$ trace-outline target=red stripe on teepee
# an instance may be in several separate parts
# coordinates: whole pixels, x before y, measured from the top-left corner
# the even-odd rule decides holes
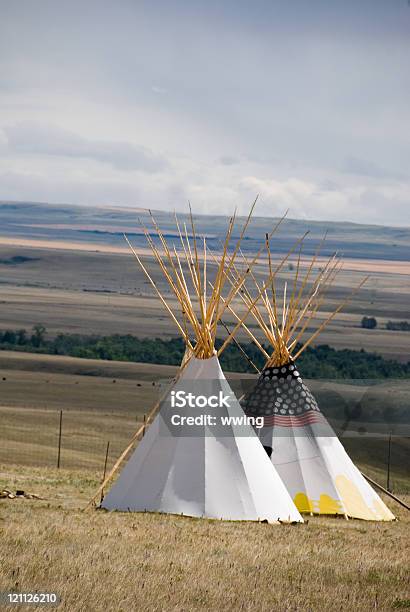
[[[321,414],[312,411],[306,414],[293,416],[289,415],[282,416],[278,415],[266,416],[264,418],[264,426],[296,427],[302,427],[310,424],[323,422],[323,418]]]

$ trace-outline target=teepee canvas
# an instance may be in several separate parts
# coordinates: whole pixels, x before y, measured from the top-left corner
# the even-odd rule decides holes
[[[307,265],[306,271],[302,276],[300,253],[296,264],[290,292],[285,283],[283,295],[279,297],[276,285],[276,273],[273,269],[270,251],[268,246],[269,275],[261,293],[264,313],[255,305],[252,309],[252,314],[272,347],[271,355],[258,343],[267,361],[255,387],[246,397],[243,404],[246,414],[253,417],[264,416],[264,425],[258,434],[265,449],[300,512],[330,515],[338,515],[366,520],[389,521],[395,518],[388,508],[355,466],[319,408],[315,399],[302,378],[297,366],[297,359],[311,342],[348,301],[343,302],[336,310],[318,324],[316,329],[305,342],[300,344],[308,327],[313,327],[325,294],[340,269],[340,263],[336,257],[331,257],[316,275],[313,270],[317,255]],[[243,287],[242,296],[245,303],[251,303],[250,293]],[[258,282],[252,277],[259,291]]]
[[[154,256],[166,279],[178,305],[177,309],[163,296],[136,252],[134,254],[186,342],[187,352],[174,385],[160,402],[159,411],[118,478],[102,502],[102,507],[109,510],[138,511],[153,511],[229,520],[257,520],[303,522],[302,518],[244,414],[221,370],[215,345],[218,323],[243,282],[239,279],[225,294],[223,302],[221,296],[225,285],[227,272],[231,269],[249,219],[246,222],[233,253],[228,256],[228,247],[235,219],[230,222],[220,262],[214,271],[213,283],[209,283],[210,272],[207,268],[207,247],[204,239],[200,250],[191,215],[191,236],[177,224],[180,251],[169,247],[161,230],[154,224],[162,249],[156,246],[148,231],[146,235]],[[212,409],[198,409],[199,404],[185,404],[183,408],[175,409],[175,398],[188,397],[190,393],[197,401],[212,400]],[[203,416],[215,419],[199,422]]]
[[[247,432],[243,432],[243,426],[233,426],[223,432],[216,426],[199,425],[191,435],[190,426],[183,427],[174,433],[167,431],[171,421],[167,415],[169,404],[167,398],[151,426],[133,454],[113,487],[103,501],[102,507],[110,510],[155,511],[201,517],[232,520],[302,521],[300,515],[252,429]],[[222,372],[217,356],[206,359],[192,358],[173,389],[176,392],[193,388],[202,395],[216,395],[221,391],[224,397],[230,397],[229,406],[218,411],[218,416],[243,418],[243,411],[230,388]],[[197,410],[188,408],[183,414],[187,418],[197,416]]]

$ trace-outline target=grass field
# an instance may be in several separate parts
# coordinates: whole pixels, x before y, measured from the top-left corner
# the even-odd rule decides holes
[[[0,438],[0,461],[8,461],[28,465],[55,465],[57,460],[60,411],[63,411],[61,465],[72,467],[102,468],[105,459],[106,445],[110,441],[109,462],[118,455],[153,404],[157,401],[160,395],[161,381],[168,381],[175,373],[175,367],[89,360],[8,352],[0,352]]]
[[[310,517],[304,525],[292,526],[220,522],[144,513],[121,514],[82,510],[100,482],[109,441],[108,465],[109,469],[175,371],[175,367],[90,360],[2,351],[0,355],[0,488],[37,493],[42,499],[0,499],[0,590],[30,591],[36,589],[55,591],[62,597],[61,609],[69,611],[212,611],[230,610],[269,611],[332,611],[410,609],[409,513],[390,499],[385,500],[399,521],[383,524]],[[127,209],[97,209],[0,203],[2,234],[0,238],[0,329],[28,328],[43,322],[52,335],[63,332],[90,334],[131,334],[142,337],[176,337],[175,329],[130,255],[125,252],[121,231],[135,227],[136,215],[144,212]],[[325,314],[368,272],[372,279],[349,306],[320,337],[319,341],[340,348],[367,349],[398,360],[408,361],[410,334],[383,329],[387,320],[409,320],[410,279],[408,229],[333,224],[328,249],[343,247],[351,257],[323,307]],[[359,468],[385,486],[386,480],[387,440],[356,436],[342,441]],[[391,483],[393,491],[410,502],[410,439],[394,438],[391,450]],[[306,223],[290,221],[278,252],[303,233]],[[203,217],[200,231],[218,236],[227,219]],[[410,391],[404,386],[380,389],[380,401],[392,394],[402,403]],[[256,219],[255,230],[245,248],[251,250],[266,230],[266,219]],[[363,315],[378,317],[379,329],[370,331],[359,327]],[[312,222],[314,241],[308,245],[311,253],[326,225]],[[60,410],[63,414],[60,465],[57,470]],[[290,280],[290,269],[282,270],[280,285]],[[152,274],[162,290],[166,288],[155,267]],[[160,212],[161,221],[170,227],[170,215]]]
[[[151,408],[158,400],[177,369],[173,366],[82,359],[67,357],[0,351],[0,463],[9,462],[29,466],[55,466],[57,461],[60,411],[63,412],[61,453],[60,460],[63,467],[74,469],[84,468],[102,471],[105,459],[106,448],[109,441],[108,467],[113,463]],[[386,481],[387,439],[346,435],[343,442],[354,460],[360,464],[363,470],[382,484]],[[410,439],[397,437],[404,434],[403,424],[396,424],[391,453],[391,482],[395,492],[410,492],[409,466],[410,462]],[[394,394],[397,406],[406,406],[410,392],[410,383],[406,381],[391,383],[387,382],[377,388],[377,401],[382,407],[388,403],[390,395]],[[338,391],[345,397],[353,396],[356,403],[362,396],[361,387],[349,386],[345,380],[340,383],[326,383],[325,393]],[[228,374],[234,389],[239,391],[244,375]],[[321,381],[310,381],[311,389],[319,396],[323,391]],[[342,423],[336,414],[332,421],[338,432]],[[361,406],[372,405],[374,400],[361,398]],[[252,375],[245,375],[246,379],[252,379]]]
[[[168,290],[162,274],[147,253],[147,245],[139,227],[139,217],[150,226],[147,211],[119,208],[80,207],[63,205],[0,202],[0,218],[2,229],[0,240],[0,328],[30,328],[37,323],[45,323],[51,334],[65,332],[89,334],[130,334],[148,337],[170,337],[176,334],[175,328],[125,244],[122,232],[128,232],[138,251],[142,253],[159,288],[168,295]],[[274,237],[272,249],[278,262],[304,232],[310,230],[304,245],[306,255],[314,253],[325,231],[329,230],[324,250],[328,255],[336,251],[346,255],[344,267],[322,307],[323,317],[336,306],[365,275],[370,275],[369,280],[352,302],[331,323],[317,341],[339,348],[362,348],[401,360],[409,359],[409,333],[385,330],[386,320],[410,320],[410,272],[409,229],[348,224],[299,221],[287,219]],[[227,222],[225,217],[198,216],[198,232],[208,236],[208,246],[216,251]],[[274,220],[255,217],[248,228],[247,237],[242,246],[246,253],[255,252],[259,249],[267,228],[273,226]],[[175,235],[175,223],[170,213],[158,212],[158,220],[169,236]],[[361,317],[376,316],[380,325],[377,330],[363,330],[360,326]],[[279,291],[294,274],[286,264],[277,278]],[[266,269],[266,262],[254,268],[257,276]]]
[[[0,264],[0,329],[29,329],[37,323],[45,323],[51,335],[64,332],[88,334],[131,334],[141,337],[175,337],[177,330],[133,259],[128,253],[116,254],[76,251],[0,246],[0,261],[13,257],[30,257],[27,262],[17,265]],[[328,344],[337,348],[365,349],[388,357],[406,361],[409,357],[409,333],[385,330],[386,320],[409,320],[410,275],[391,271],[387,272],[373,272],[367,284],[341,314],[336,317],[318,339],[317,343]],[[370,270],[371,261],[362,272],[347,270],[342,273],[323,306],[322,318],[326,316]],[[379,327],[375,330],[363,330],[359,324],[364,315],[377,317]],[[156,267],[152,266],[153,275],[161,290],[168,293]],[[279,286],[290,279],[290,272],[285,270],[281,277]],[[249,325],[259,338],[254,321],[248,318]],[[225,320],[232,324],[232,318],[226,314]],[[243,313],[243,307],[237,303],[238,312]],[[238,337],[245,339],[246,335],[243,331]]]
[[[273,526],[265,524],[233,523],[151,514],[107,513],[103,511],[81,511],[98,483],[96,472],[25,468],[0,465],[0,488],[21,489],[40,495],[42,500],[17,499],[0,501],[0,588],[21,591],[40,589],[56,591],[62,598],[60,609],[71,611],[187,610],[312,611],[390,610],[408,608],[410,604],[408,547],[410,514],[396,504],[388,502],[399,522],[380,524],[340,519],[310,518],[304,526]]]

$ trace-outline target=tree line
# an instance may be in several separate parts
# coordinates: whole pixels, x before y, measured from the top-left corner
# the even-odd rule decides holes
[[[45,326],[38,324],[29,333],[26,329],[0,331],[0,350],[11,350],[69,356],[85,358],[176,365],[180,365],[185,349],[184,341],[180,338],[162,339],[139,338],[129,334],[123,335],[118,334],[106,336],[74,334],[59,334],[49,338]],[[410,362],[404,363],[385,359],[380,355],[362,350],[357,351],[348,349],[337,350],[327,345],[321,345],[314,347],[308,347],[298,360],[298,367],[305,378],[328,378],[332,379],[349,378],[410,378]],[[255,373],[255,369],[235,344],[231,343],[221,356],[221,366],[227,371]],[[253,343],[242,343],[241,345],[251,361],[261,370],[264,365],[264,358],[257,346]],[[264,346],[268,352],[270,347]]]
[[[390,320],[386,322],[385,327],[387,330],[402,331],[410,331],[410,323],[407,321],[390,321]],[[361,321],[361,327],[365,329],[373,329],[377,328],[378,324],[376,317],[370,317],[364,316]]]

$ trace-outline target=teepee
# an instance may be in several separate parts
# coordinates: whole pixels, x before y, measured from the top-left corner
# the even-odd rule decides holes
[[[303,380],[297,366],[297,359],[325,327],[346,304],[364,283],[366,279],[327,317],[320,316],[320,310],[327,292],[341,268],[341,261],[335,254],[316,272],[315,268],[320,247],[302,272],[301,249],[294,267],[293,277],[289,284],[285,283],[283,293],[277,289],[277,271],[273,266],[269,242],[267,237],[268,270],[267,279],[262,288],[261,295],[262,308],[255,304],[251,308],[252,315],[271,346],[271,353],[262,346],[248,328],[244,326],[262,351],[267,362],[254,389],[246,395],[243,404],[246,414],[254,417],[263,416],[264,424],[258,435],[267,453],[300,512],[313,514],[336,515],[367,520],[385,521],[394,520],[394,516],[353,463],[333,430],[320,410],[314,397]],[[243,285],[240,296],[247,307],[253,303],[250,291]],[[251,272],[256,288],[260,292],[260,284]],[[302,342],[309,330],[310,336]],[[235,269],[230,281],[236,274]]]
[[[187,350],[176,381],[160,403],[156,416],[116,481],[101,503],[106,510],[151,511],[228,520],[254,520],[303,522],[303,520],[233,393],[221,369],[215,343],[221,318],[242,285],[249,268],[228,288],[227,276],[231,271],[252,212],[252,209],[231,254],[228,249],[235,223],[235,215],[230,220],[219,264],[211,268],[208,264],[207,240],[197,235],[191,212],[190,217],[190,231],[175,218],[179,246],[169,246],[162,231],[153,218],[155,238],[144,227],[146,237],[154,258],[170,288],[173,301],[164,295],[135,250],[130,246],[137,260],[184,340]],[[194,396],[196,403],[185,402],[184,408],[175,408],[175,398],[185,398]],[[209,403],[206,411],[200,407],[199,398]],[[233,336],[233,331],[225,341],[225,346]]]

